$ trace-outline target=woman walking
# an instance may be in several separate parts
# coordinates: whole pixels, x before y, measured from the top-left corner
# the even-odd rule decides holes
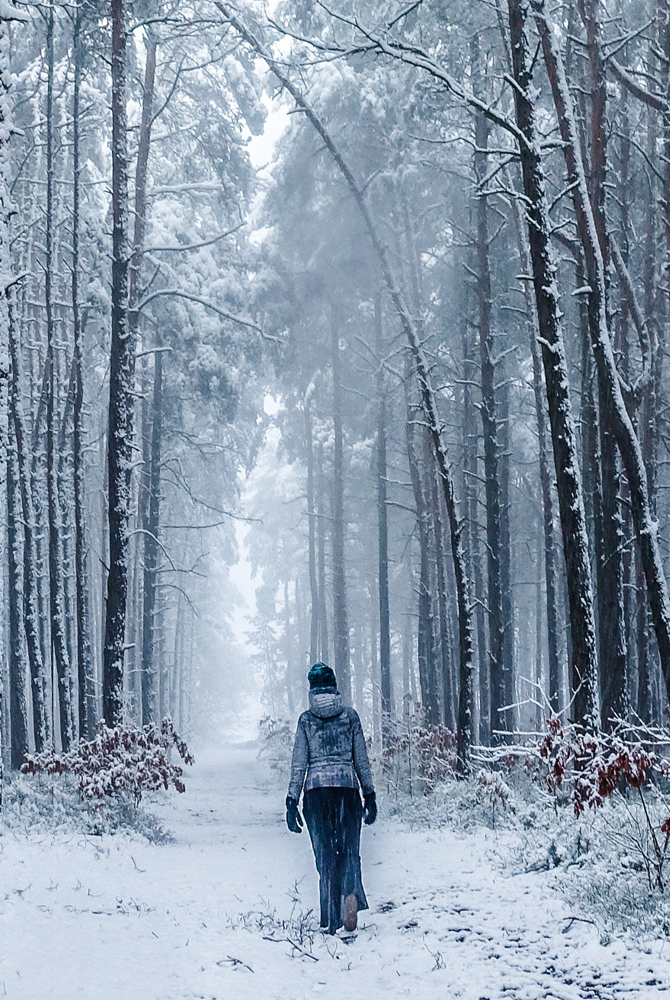
[[[321,926],[333,934],[342,926],[349,932],[356,930],[358,910],[369,908],[362,883],[359,847],[362,818],[367,825],[374,823],[377,811],[373,780],[360,719],[355,709],[343,705],[333,670],[323,663],[317,663],[308,671],[310,709],[300,716],[293,751],[290,783],[286,803],[286,820],[290,831],[300,833],[303,825],[298,806],[304,784],[303,811],[313,848],[320,881]],[[359,785],[364,797],[364,806],[361,802]]]

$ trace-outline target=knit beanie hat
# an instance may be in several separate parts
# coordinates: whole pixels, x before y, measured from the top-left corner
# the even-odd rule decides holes
[[[310,685],[310,689],[319,688],[328,688],[337,689],[337,683],[334,671],[328,665],[318,662],[313,665],[308,674],[308,680]]]

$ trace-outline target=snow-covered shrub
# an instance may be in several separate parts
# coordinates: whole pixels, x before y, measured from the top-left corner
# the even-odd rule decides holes
[[[111,799],[128,798],[138,807],[144,792],[172,788],[184,793],[183,768],[170,760],[173,748],[187,765],[194,762],[185,743],[176,732],[170,719],[165,717],[160,726],[151,723],[141,728],[128,726],[108,727],[100,722],[96,727],[96,736],[89,742],[82,742],[73,750],[67,753],[58,753],[53,750],[27,755],[20,771],[26,775],[73,775],[78,795],[85,801],[103,803]]]
[[[125,797],[118,796],[103,803],[83,800],[77,790],[74,775],[67,773],[55,776],[42,773],[32,776],[13,774],[5,781],[3,806],[0,816],[0,834],[5,830],[24,835],[83,834],[96,837],[121,833],[141,837],[153,843],[167,843],[173,838],[159,818],[142,804],[138,807]]]
[[[272,770],[276,772],[283,781],[288,780],[295,731],[287,721],[275,719],[269,716],[265,716],[259,722],[259,757],[266,760]]]
[[[397,790],[406,792],[411,796],[432,791],[447,778],[456,775],[456,738],[447,726],[426,724],[417,713],[408,718],[395,724],[382,757],[386,781]]]
[[[514,807],[510,802],[511,790],[498,772],[481,769],[476,776],[477,796],[487,802],[491,810],[491,825],[495,828],[496,820],[496,812],[503,812],[509,808],[514,813]]]

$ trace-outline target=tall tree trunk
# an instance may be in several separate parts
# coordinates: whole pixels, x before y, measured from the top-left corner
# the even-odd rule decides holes
[[[333,417],[334,437],[332,503],[333,613],[334,647],[334,665],[339,687],[344,699],[348,703],[351,697],[349,633],[346,585],[345,551],[344,486],[343,455],[342,392],[340,368],[339,325],[336,309],[333,305],[331,312],[331,353],[333,396]]]
[[[538,732],[542,732],[546,714],[544,703],[544,697],[546,688],[543,675],[543,607],[542,582],[542,566],[544,549],[541,531],[542,525],[538,522],[538,546],[536,562],[536,607],[535,650],[536,716],[535,723]]]
[[[377,394],[377,502],[378,524],[378,562],[380,679],[381,685],[382,747],[387,748],[391,734],[391,718],[394,710],[392,692],[388,552],[387,462],[387,432],[386,391],[383,361],[383,326],[381,292],[374,300],[375,320],[375,346],[377,358],[376,388]]]
[[[440,660],[440,673],[443,710],[443,723],[454,732],[456,723],[455,699],[452,657],[452,638],[447,601],[447,568],[444,541],[442,510],[438,488],[439,484],[435,472],[434,462],[430,461],[426,470],[429,485],[430,507],[432,518],[432,530],[435,546],[436,582],[438,618],[436,636]]]
[[[319,616],[320,606],[316,559],[316,535],[314,485],[314,447],[312,427],[311,400],[313,385],[311,382],[304,399],[305,443],[307,470],[307,497],[309,577],[311,605],[310,618],[310,663],[314,664],[318,660],[319,632]]]
[[[21,522],[18,483],[18,465],[15,443],[8,443],[7,466],[7,522],[9,646],[9,703],[11,724],[10,739],[10,765],[15,771],[19,769],[28,750],[28,732],[26,686],[26,665],[24,651],[24,637],[22,623],[23,590],[22,547],[19,532]]]
[[[601,364],[598,369],[600,454],[602,503],[602,516],[598,532],[598,621],[601,680],[601,707],[602,725],[609,727],[614,716],[625,718],[628,713],[627,661],[623,591],[623,531],[619,497],[620,479],[612,413],[612,399],[604,379],[604,368]],[[609,242],[605,213],[607,169],[606,76],[600,53],[599,40],[598,0],[585,0],[581,9],[586,31],[587,53],[590,68],[591,130],[590,198],[598,244],[602,255],[604,288],[607,293],[606,283],[609,259]],[[589,322],[596,319],[596,311],[589,308]],[[596,340],[599,334],[597,329],[590,334]]]
[[[499,461],[500,483],[500,529],[501,551],[500,567],[501,585],[503,637],[503,685],[506,705],[513,706],[516,702],[515,651],[515,626],[512,581],[513,575],[512,560],[510,516],[511,503],[510,496],[511,466],[510,402],[510,388],[505,376],[504,359],[497,370],[497,375],[501,382],[499,407],[501,432],[500,438],[501,452]],[[505,714],[507,730],[514,730],[516,723],[516,708],[509,707]]]
[[[486,636],[486,623],[485,600],[480,539],[477,460],[478,450],[478,435],[472,389],[476,382],[477,376],[472,340],[469,330],[468,316],[466,309],[463,330],[463,447],[464,489],[466,517],[466,549],[468,561],[468,572],[474,583],[475,613],[478,653],[479,709],[479,742],[486,744],[490,741],[490,685],[488,652]]]
[[[538,339],[539,333],[536,307],[528,281],[523,280],[523,290],[529,329],[533,379],[533,388],[538,434],[538,454],[542,503],[542,523],[544,542],[544,564],[549,677],[548,682],[548,693],[549,705],[553,714],[560,711],[561,668],[559,654],[556,550],[552,486],[553,480],[547,435],[547,412],[542,370],[542,359]],[[521,271],[525,275],[531,275],[531,264],[527,233],[524,229],[522,210],[519,200],[515,199],[513,206],[518,241]]]
[[[635,632],[636,621],[634,548],[629,540],[634,536],[628,496],[621,509],[624,542],[623,546],[624,610],[624,628],[627,656],[627,710],[637,703],[638,660],[637,640]],[[628,91],[622,87],[619,111],[621,123],[620,129],[619,154],[619,249],[624,266],[629,269],[632,194],[631,187],[631,140]],[[631,382],[630,350],[630,329],[631,307],[629,296],[622,291],[617,336],[624,380]],[[637,406],[634,415],[636,421],[635,428],[642,447],[639,429],[639,406]]]
[[[123,719],[123,689],[126,613],[128,585],[128,558],[133,448],[135,341],[128,326],[128,166],[126,110],[126,45],[125,0],[111,0],[112,32],[112,262],[111,329],[109,410],[107,451],[108,487],[109,560],[103,666],[103,711],[105,722],[110,726],[120,725]]]
[[[12,268],[9,226],[11,207],[9,142],[12,130],[9,94],[10,82],[10,35],[9,20],[12,8],[6,3],[0,22],[0,273],[3,286],[0,292],[0,475],[6,477],[7,501],[7,519],[9,642],[9,704],[11,724],[10,743],[10,764],[14,769],[20,766],[24,753],[28,748],[28,736],[25,679],[25,665],[21,619],[22,580],[21,575],[21,547],[18,535],[20,522],[18,513],[19,499],[17,495],[18,459],[15,446],[11,439],[14,435],[13,420],[13,406],[19,399],[17,358],[12,302],[14,293],[11,283]],[[2,736],[0,731],[0,783],[2,778]],[[27,19],[27,15],[16,12],[17,19]],[[35,735],[39,735],[40,727],[35,726]],[[0,806],[2,802],[2,792],[0,788]]]
[[[420,562],[417,645],[422,708],[427,722],[432,725],[439,725],[440,713],[436,673],[436,658],[431,566],[432,560],[430,512],[425,491],[425,472],[417,439],[421,440],[417,427],[416,409],[412,406],[409,388],[411,370],[409,363],[405,381],[406,403],[406,438],[408,461],[415,503],[419,541]]]
[[[324,463],[323,444],[319,441],[316,452],[317,467],[316,474],[316,481],[318,502],[317,507],[317,557],[319,617],[319,648],[318,657],[323,662],[327,662],[329,654],[328,629],[328,619],[326,591],[326,512]]]
[[[490,731],[492,735],[507,727],[507,714],[500,711],[506,704],[504,662],[504,632],[501,577],[501,504],[499,470],[498,422],[496,408],[494,353],[491,326],[491,287],[487,196],[483,189],[487,170],[487,152],[489,126],[483,115],[479,113],[475,119],[475,173],[477,185],[476,228],[478,317],[482,401],[480,410],[483,430],[486,507],[486,537],[488,580],[487,595],[490,646],[489,653],[490,697]],[[473,65],[478,65],[478,36],[473,41]]]
[[[57,385],[55,354],[55,326],[53,298],[54,238],[54,151],[53,146],[54,38],[54,9],[50,6],[47,16],[47,37],[46,174],[45,298],[46,314],[47,344],[46,352],[47,382],[46,424],[48,531],[48,551],[51,639],[57,678],[60,735],[63,751],[68,752],[74,740],[69,661],[66,635],[64,597],[64,584],[65,574],[62,557],[61,534],[62,527],[58,494],[57,469],[56,397]]]
[[[648,172],[648,183],[645,187],[645,234],[643,271],[645,324],[656,333],[654,340],[657,345],[652,357],[652,373],[647,390],[641,402],[638,415],[638,432],[647,475],[650,503],[655,517],[655,450],[657,405],[656,392],[658,381],[656,372],[659,368],[659,330],[663,324],[658,314],[656,292],[657,285],[655,260],[657,235],[656,214],[656,192],[653,185],[653,175]],[[637,669],[637,711],[641,719],[647,723],[652,723],[653,687],[653,657],[651,645],[649,610],[644,572],[640,551],[636,547],[635,554],[636,622]],[[657,137],[653,110],[647,108],[646,152],[648,157],[653,158],[657,145]]]
[[[156,613],[156,597],[160,520],[161,464],[163,406],[163,350],[157,349],[154,354],[154,374],[149,484],[148,495],[148,516],[144,531],[143,616],[142,625],[142,725],[157,721]]]
[[[37,570],[37,558],[35,536],[35,520],[22,408],[22,389],[20,375],[20,356],[17,332],[14,323],[13,301],[10,294],[9,303],[9,335],[10,367],[9,414],[16,445],[19,488],[24,537],[23,552],[23,594],[24,602],[23,615],[31,682],[33,734],[36,752],[40,752],[45,749],[48,737],[45,672],[38,620]]]
[[[145,525],[144,546],[141,683],[142,719],[144,724],[157,721],[157,681],[155,660],[156,610],[156,594],[160,493],[160,464],[162,425],[162,352],[159,346],[155,354],[151,449],[148,494],[148,519]],[[152,37],[147,42],[147,52],[144,79],[142,109],[135,176],[135,193],[133,247],[129,275],[129,304],[128,325],[131,342],[137,343],[139,324],[138,302],[147,218],[147,181],[154,99],[157,43]]]
[[[80,130],[80,97],[83,62],[81,31],[82,14],[79,7],[75,14],[73,48],[74,75],[73,94],[73,126],[72,275],[71,289],[73,317],[74,356],[73,459],[75,539],[75,569],[76,591],[79,738],[92,737],[97,719],[97,709],[88,593],[89,579],[87,564],[85,477],[83,411],[84,403],[83,366],[83,327],[79,296],[80,195],[81,191]]]
[[[570,610],[572,687],[574,692],[573,713],[576,722],[590,726],[594,724],[597,704],[597,663],[593,596],[582,488],[569,392],[569,380],[564,347],[556,282],[556,272],[550,241],[545,179],[535,121],[534,92],[532,81],[532,58],[529,52],[525,21],[528,11],[526,0],[508,0],[514,78],[516,85],[514,92],[517,124],[523,136],[520,152],[528,225],[528,231],[539,331],[542,338],[542,352],[554,454]]]

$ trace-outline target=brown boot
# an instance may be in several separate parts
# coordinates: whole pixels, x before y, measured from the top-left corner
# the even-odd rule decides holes
[[[344,906],[344,930],[351,933],[357,929],[358,897],[354,894],[350,894],[345,897]]]

